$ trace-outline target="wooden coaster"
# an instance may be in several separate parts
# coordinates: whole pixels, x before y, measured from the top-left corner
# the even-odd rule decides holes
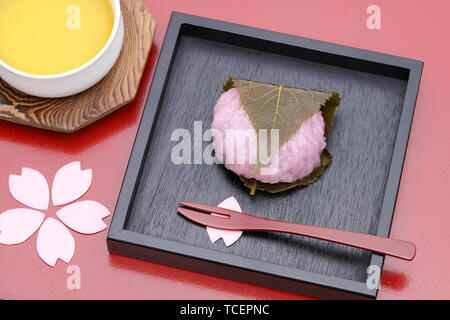
[[[116,63],[109,73],[98,83],[89,89],[73,96],[62,98],[39,98],[25,94],[13,88],[0,79],[0,119],[25,125],[55,131],[69,133],[80,129],[96,121],[130,102],[134,99],[147,61],[156,27],[156,22],[140,0],[121,0],[125,31],[123,46],[121,53]]]

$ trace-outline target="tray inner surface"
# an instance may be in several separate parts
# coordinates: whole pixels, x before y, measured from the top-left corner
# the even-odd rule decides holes
[[[370,263],[371,254],[363,250],[287,234],[246,232],[235,244],[227,248],[221,240],[211,244],[204,228],[185,219],[176,212],[177,200],[187,200],[215,204],[232,195],[236,197],[244,212],[252,213],[262,217],[300,223],[311,224],[373,234],[376,230],[407,84],[407,81],[269,53],[183,35],[180,40],[173,66],[151,140],[147,157],[128,218],[126,229],[147,235],[296,269],[362,282],[367,278],[366,269]],[[318,181],[307,187],[274,195],[257,191],[256,196],[250,196],[236,175],[220,165],[174,165],[171,161],[171,150],[178,142],[171,142],[171,133],[178,128],[184,128],[193,133],[193,121],[203,121],[204,130],[210,127],[212,111],[224,83],[230,76],[282,84],[296,87],[339,92],[343,99],[326,146],[335,159]]]

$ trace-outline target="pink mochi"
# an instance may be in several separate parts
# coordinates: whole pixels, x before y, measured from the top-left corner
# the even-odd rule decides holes
[[[244,108],[241,104],[238,92],[234,87],[220,96],[214,108],[211,129],[219,131],[222,135],[222,139],[215,139],[213,132],[213,146],[215,150],[216,158],[224,164],[226,168],[237,174],[249,179],[254,168],[257,148],[249,145],[256,140],[256,133]],[[279,163],[278,170],[271,174],[264,174],[260,173],[253,178],[264,183],[269,183],[273,184],[282,182],[289,183],[305,177],[311,173],[314,169],[320,165],[320,155],[326,145],[324,133],[325,125],[321,112],[317,112],[313,116],[303,123],[299,130],[286,142],[279,148]],[[238,129],[249,130],[248,138],[243,141],[232,134],[226,135],[226,129]],[[231,139],[235,139],[234,144],[234,158],[230,156],[227,159],[227,143],[232,143]],[[245,155],[243,163],[238,163],[237,155],[238,149]],[[265,166],[270,166],[271,162]]]

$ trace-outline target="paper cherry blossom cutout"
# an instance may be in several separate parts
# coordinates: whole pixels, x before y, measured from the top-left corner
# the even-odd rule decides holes
[[[52,203],[56,206],[67,205],[57,211],[57,216],[62,222],[50,217],[45,220],[45,214],[39,211],[25,208],[11,209],[0,214],[0,243],[8,245],[16,244],[26,241],[39,229],[37,237],[37,251],[42,260],[50,266],[54,266],[59,258],[68,264],[74,255],[75,247],[75,241],[68,228],[83,234],[93,234],[105,230],[108,226],[101,220],[110,215],[109,210],[98,202],[90,200],[74,202],[87,192],[92,182],[92,170],[81,170],[80,162],[73,162],[64,166],[57,171],[52,186]],[[47,182],[41,173],[33,169],[23,168],[20,176],[10,174],[9,181],[9,189],[13,197],[21,203],[34,209],[47,210],[49,202],[50,194]]]
[[[92,181],[92,170],[89,169],[82,171],[80,166],[80,162],[72,162],[59,169],[55,176],[52,187],[52,200],[54,206],[60,206],[71,202],[79,198],[88,191]]]
[[[92,201],[81,201],[65,207],[59,210],[56,214],[66,226],[80,233],[87,234],[93,234],[106,229],[107,225],[101,220],[110,215],[109,210],[99,203]]]
[[[231,245],[237,241],[242,235],[243,231],[237,230],[228,230],[211,227],[207,226],[206,229],[211,242],[213,243],[217,241],[218,239],[222,238],[224,242],[227,247]],[[235,211],[242,212],[241,208],[235,197],[229,197],[220,203],[218,206],[219,207]],[[211,215],[221,216],[213,213]]]
[[[9,189],[13,197],[19,202],[32,208],[42,210],[47,210],[49,203],[49,190],[47,182],[44,176],[38,171],[28,168],[22,168],[22,172],[21,175],[9,175]]]
[[[13,209],[5,212],[0,215],[0,243],[10,245],[22,243],[32,236],[41,225],[46,215],[38,211],[30,209],[20,208],[22,209]]]
[[[37,238],[37,250],[40,257],[50,266],[55,266],[58,258],[67,263],[71,262],[75,249],[75,242],[73,237],[67,228],[62,223],[52,217],[46,219],[39,230]]]

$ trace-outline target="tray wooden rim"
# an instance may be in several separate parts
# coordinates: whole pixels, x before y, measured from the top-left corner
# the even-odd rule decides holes
[[[405,155],[423,67],[423,62],[415,60],[280,33],[174,12],[171,17],[146,104],[130,158],[107,238],[108,249],[112,253],[117,253],[188,269],[294,292],[329,298],[376,298],[378,289],[369,289],[364,283],[281,266],[275,266],[270,263],[258,261],[259,266],[255,266],[254,260],[229,254],[144,235],[125,229],[129,212],[147,152],[153,129],[154,120],[162,100],[180,35],[192,32],[198,37],[202,37],[232,44],[238,42],[237,38],[243,37],[266,43],[265,49],[281,52],[290,48],[298,49],[312,60],[407,80],[407,87],[381,211],[376,234],[380,236],[389,236]],[[382,268],[385,257],[373,253],[370,264]]]

